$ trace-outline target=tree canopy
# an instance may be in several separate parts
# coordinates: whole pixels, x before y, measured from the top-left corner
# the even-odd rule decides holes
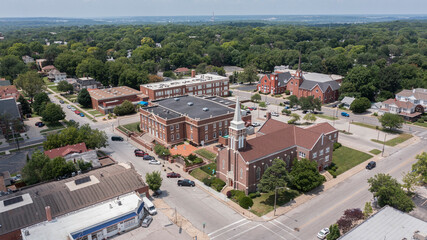
[[[396,114],[388,113],[384,113],[384,115],[379,118],[379,120],[383,127],[387,129],[392,129],[401,128],[403,124],[404,121],[402,117]]]
[[[44,109],[41,113],[43,120],[44,121],[51,123],[57,123],[65,118],[65,114],[60,105],[52,103],[47,103]]]
[[[288,173],[286,169],[286,165],[284,161],[280,159],[276,158],[277,159],[274,159],[271,166],[267,168],[267,169],[262,176],[262,177],[258,185],[258,188],[263,192],[267,192],[274,191],[276,187],[286,187],[289,180]]]
[[[92,106],[92,103],[90,95],[87,89],[82,89],[79,93],[77,97],[77,102],[82,105],[82,106],[87,108]]]
[[[162,178],[160,174],[160,171],[154,171],[154,172],[146,174],[146,181],[150,189],[154,191],[159,190],[161,186],[162,182]]]
[[[363,113],[368,109],[371,107],[371,103],[369,99],[365,97],[361,97],[354,100],[350,106],[350,110],[351,110],[355,113]]]
[[[17,79],[13,82],[17,87],[22,89],[25,94],[32,99],[35,95],[36,94],[42,92],[46,87],[44,82],[37,72],[33,71],[29,71],[27,72],[19,75]]]
[[[291,173],[290,171],[291,185],[292,187],[300,191],[307,192],[321,185],[325,180],[324,176],[320,175],[317,168],[317,164],[315,161],[311,161],[304,158],[300,160],[296,159],[293,163]]]

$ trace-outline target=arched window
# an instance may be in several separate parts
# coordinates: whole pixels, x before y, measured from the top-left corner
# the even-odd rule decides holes
[[[265,164],[264,167],[264,174],[265,172],[268,168],[269,167],[268,164]]]
[[[243,170],[244,169],[240,168],[240,179],[243,179]]]
[[[222,165],[222,169],[226,168],[225,167],[225,160],[223,158]]]
[[[256,178],[258,181],[261,177],[261,169],[262,168],[258,167],[256,169]]]

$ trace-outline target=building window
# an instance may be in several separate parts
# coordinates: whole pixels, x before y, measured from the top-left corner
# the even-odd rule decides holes
[[[324,150],[323,149],[319,151],[319,156],[322,156],[324,152]]]
[[[192,132],[193,128],[192,125],[190,125],[190,129]]]
[[[244,169],[240,168],[240,179],[243,179],[243,170]]]
[[[216,136],[216,132],[213,132],[213,137],[215,140]]]
[[[173,142],[174,138],[174,135],[172,133],[171,135],[171,139]]]
[[[176,129],[179,129],[179,124],[177,124],[176,127]]]
[[[208,131],[208,125],[205,125],[205,131]]]
[[[318,93],[318,89],[316,89],[316,93]]]
[[[329,153],[330,149],[330,147],[327,147],[325,151],[327,153]]]
[[[134,218],[124,221],[124,228],[126,229],[130,227],[135,225],[135,218]]]
[[[222,122],[220,122],[218,123],[219,127],[222,127]]]
[[[225,160],[223,160],[222,163],[222,169],[226,168],[225,167]]]
[[[190,139],[193,140],[193,134],[191,132],[190,137]]]
[[[224,135],[227,135],[227,129],[224,130]]]
[[[256,180],[260,180],[261,176],[261,169],[262,168],[258,167],[256,169]]]
[[[170,127],[171,132],[172,131],[174,130],[174,126],[172,124]]]
[[[329,140],[333,139],[332,138],[332,135],[329,135]]]
[[[313,154],[313,158],[316,158],[317,156],[317,152],[314,152]]]
[[[205,135],[205,141],[208,141],[208,135]]]
[[[107,233],[113,232],[114,231],[118,229],[118,228],[117,224],[114,224],[114,225],[107,227]]]
[[[304,158],[305,157],[305,153],[301,152],[299,152],[299,157]]]
[[[328,162],[329,160],[329,156],[325,156],[325,162]]]
[[[264,167],[264,173],[265,173],[269,166],[267,165],[269,164],[265,164]]]
[[[335,139],[337,137],[337,133],[335,133],[334,136]]]
[[[222,132],[223,131],[219,130],[219,136],[222,136]]]
[[[224,126],[227,126],[228,125],[228,121],[226,119],[224,122]]]
[[[180,139],[180,134],[178,132],[176,135],[176,139]]]
[[[216,123],[213,123],[213,127],[215,130],[216,126]]]

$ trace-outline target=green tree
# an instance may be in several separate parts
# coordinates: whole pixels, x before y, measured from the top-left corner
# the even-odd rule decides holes
[[[266,108],[266,103],[264,102],[259,102],[259,107],[262,108]]]
[[[53,159],[49,159],[49,161],[43,166],[42,171],[42,180],[45,181],[53,179],[56,179],[62,176],[71,175],[72,172],[76,172],[76,168],[73,162],[71,161],[67,162],[63,157],[57,157]]]
[[[286,169],[286,165],[284,161],[280,159],[276,158],[277,159],[274,159],[271,166],[267,168],[267,169],[262,176],[262,177],[257,187],[261,190],[259,191],[267,192],[274,191],[276,187],[286,187],[287,183],[289,180],[288,173]]]
[[[150,47],[155,47],[155,43],[153,39],[149,37],[145,37],[141,39],[141,45],[148,45]]]
[[[113,111],[115,115],[120,116],[126,115],[130,114],[135,113],[135,107],[130,101],[126,100],[122,103],[122,104],[115,107]]]
[[[73,92],[74,88],[72,84],[71,84],[66,81],[60,81],[57,86],[57,90],[61,92]]]
[[[409,198],[403,190],[401,185],[397,181],[387,174],[380,173],[370,178],[369,177],[368,182],[370,186],[369,190],[378,200],[378,205],[381,207],[388,205],[405,212],[409,212],[413,210],[415,206],[410,197]]]
[[[255,66],[253,65],[247,65],[249,66],[245,67],[243,72],[239,74],[239,81],[244,82],[248,82],[251,84],[252,82],[256,82],[259,80],[257,74],[257,70]]]
[[[0,57],[0,76],[5,78],[9,80],[13,80],[17,78],[19,74],[21,74],[27,71],[28,69],[24,62],[18,57],[13,55],[7,55],[3,57]]]
[[[169,149],[165,148],[164,146],[160,144],[156,144],[154,148],[155,153],[159,156],[169,156],[170,154],[170,153]]]
[[[22,174],[24,182],[28,185],[31,185],[39,182],[43,180],[43,177],[42,172],[44,167],[50,160],[44,153],[39,150],[36,150],[32,155],[30,160],[26,163],[22,170]]]
[[[82,89],[79,93],[77,98],[77,102],[83,106],[83,107],[87,108],[92,106],[92,103],[90,95],[87,89]]]
[[[379,120],[383,127],[392,130],[390,129],[401,128],[402,126],[404,121],[402,117],[396,114],[388,113],[384,113],[384,115],[380,117],[380,119]]]
[[[33,109],[37,114],[41,115],[44,110],[46,106],[46,104],[50,102],[49,96],[44,92],[39,92],[41,93],[37,93],[34,97],[34,101],[32,105]]]
[[[415,172],[408,172],[405,174],[403,174],[402,183],[403,181],[402,187],[405,188],[408,193],[413,193],[415,190],[415,186],[418,185],[419,181],[419,178],[417,173]]]
[[[30,50],[27,44],[21,43],[14,43],[8,50],[8,54],[10,55],[14,55],[20,57],[24,56],[25,55],[30,55]]]
[[[28,96],[32,101],[34,96],[38,93],[42,92],[46,89],[45,83],[38,73],[34,71],[29,71],[27,72],[19,75],[17,79],[14,81],[14,85],[18,86],[17,87],[22,89],[26,96]]]
[[[170,71],[166,71],[163,73],[163,77],[168,77],[174,79],[176,79],[177,78],[174,72]]]
[[[76,74],[78,77],[89,76],[94,78],[98,81],[99,81],[104,85],[108,85],[108,79],[104,63],[100,60],[91,57],[84,59],[81,63],[80,62],[76,68]]]
[[[251,101],[253,102],[257,102],[261,101],[261,95],[257,93],[255,93],[255,94],[251,96]]]
[[[34,41],[29,44],[30,51],[34,53],[35,52],[41,54],[43,53],[44,49],[43,50],[43,46],[40,42],[36,41]]]
[[[62,72],[66,72],[68,76],[75,76],[76,74],[76,69],[78,65],[82,62],[84,58],[84,54],[80,52],[65,51],[57,56],[54,63],[58,70]]]
[[[162,182],[162,178],[160,172],[161,171],[154,171],[154,172],[146,174],[146,181],[149,187],[152,191],[156,191],[160,189]]]
[[[60,105],[52,103],[47,103],[45,108],[41,114],[43,120],[52,124],[53,123],[57,123],[65,118],[65,114]]]
[[[298,105],[299,103],[299,101],[297,97],[298,96],[292,95],[288,97],[289,103],[290,108],[294,108],[293,107]]]
[[[418,180],[423,183],[426,184],[427,184],[427,153],[425,152],[423,152],[423,153],[416,156],[416,158],[418,161],[416,163],[412,165],[412,171],[418,176]]]
[[[321,185],[326,179],[318,172],[317,164],[315,161],[311,161],[304,158],[300,160],[297,159],[293,162],[292,169],[290,173],[291,183],[292,188],[300,191],[307,192]]]
[[[289,115],[292,117],[288,122],[288,124],[294,124],[298,121],[300,120],[300,115],[296,114],[297,113],[293,113]]]
[[[341,235],[340,236],[340,231],[338,225],[336,224],[334,224],[329,227],[329,229],[330,233],[327,235],[326,239],[329,240],[334,240],[338,239]]]
[[[364,113],[365,111],[371,107],[371,103],[369,99],[365,97],[361,97],[363,98],[358,98],[354,100],[350,106],[350,110],[351,110],[355,113]]]
[[[29,114],[33,113],[32,112],[31,108],[27,100],[21,95],[20,95],[18,99],[18,102],[20,102],[22,111],[24,115]]]
[[[135,89],[139,89],[139,86],[144,83],[148,83],[148,73],[144,71],[139,71],[136,69],[126,69],[121,74],[119,78],[119,85],[122,86],[127,86]]]
[[[371,202],[366,202],[365,205],[363,213],[365,218],[365,219],[369,217],[373,212],[372,205],[371,207]]]
[[[306,121],[315,122],[317,118],[316,118],[315,114],[311,113],[308,113],[302,118]]]
[[[78,169],[82,171],[83,172],[84,172],[91,169],[92,167],[92,163],[90,162],[85,162],[82,160],[77,160],[77,163]]]

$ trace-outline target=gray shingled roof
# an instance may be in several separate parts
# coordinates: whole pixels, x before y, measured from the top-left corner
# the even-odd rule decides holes
[[[99,203],[136,190],[146,186],[141,177],[133,168],[126,168],[120,165],[110,166],[91,171],[85,174],[59,181],[54,181],[24,189],[15,193],[0,197],[0,201],[9,199],[29,193],[33,203],[29,204],[7,211],[1,211],[4,206],[0,204],[0,235],[38,223],[42,222],[46,220],[46,214],[45,207],[50,205],[52,218],[83,208]],[[95,176],[100,182],[72,191],[65,184],[90,175]]]
[[[281,73],[277,73],[278,77],[278,82],[280,87],[284,87],[292,77],[293,76],[289,73],[291,72],[285,72]]]
[[[0,86],[10,86],[11,84],[9,80],[0,80]]]
[[[419,231],[425,234],[427,233],[427,222],[414,217],[408,214],[388,206],[386,206],[358,226],[339,238],[341,240],[359,240],[361,239],[366,240],[393,239],[397,240],[406,239],[412,239],[414,232]]]
[[[339,83],[335,81],[322,82],[318,82],[310,80],[304,79],[304,80],[300,86],[301,89],[312,90],[318,84],[322,92],[325,92],[329,86],[330,86],[333,91],[338,90],[340,87]]]
[[[14,119],[19,118],[21,118],[21,116],[16,102],[14,98],[9,98],[5,99],[0,99],[0,115],[7,114],[9,114],[10,117]]]

